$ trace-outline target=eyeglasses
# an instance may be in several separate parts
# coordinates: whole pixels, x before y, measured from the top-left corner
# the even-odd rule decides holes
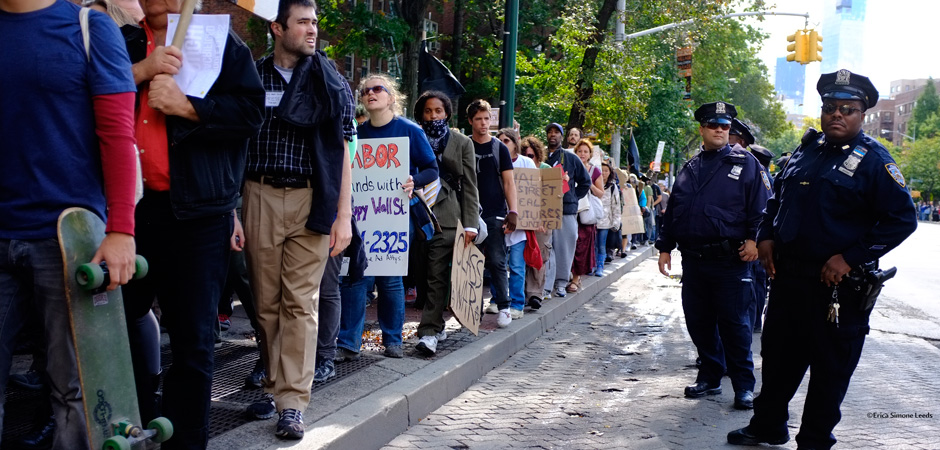
[[[718,129],[725,130],[726,131],[730,129],[730,124],[722,124],[710,122],[709,123],[705,123],[703,126],[709,129],[714,130]]]
[[[382,91],[389,92],[386,87],[385,87],[381,85],[377,85],[370,88],[371,87],[365,87],[360,90],[360,92],[361,96],[365,96],[369,94],[370,92],[373,93],[378,94]]]
[[[822,106],[822,112],[825,114],[833,114],[837,110],[844,116],[849,116],[853,114],[857,111],[861,111],[861,108],[855,108],[849,105],[845,104],[837,106],[831,103],[827,103]]]
[[[533,159],[536,158],[536,154],[534,152],[530,152],[525,154],[525,156],[526,156]]]

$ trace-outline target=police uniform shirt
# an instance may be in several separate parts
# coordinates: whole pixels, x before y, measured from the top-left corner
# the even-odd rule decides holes
[[[688,161],[677,176],[663,221],[662,231],[655,247],[661,251],[670,251],[678,245],[701,245],[715,243],[728,239],[733,240],[756,239],[757,231],[763,209],[771,190],[769,181],[765,182],[757,160],[748,151],[738,148],[733,149],[728,145],[716,151],[703,151]]]
[[[832,256],[841,253],[848,264],[853,267],[875,260],[901,243],[916,227],[916,214],[903,176],[887,150],[880,143],[861,132],[853,140],[841,145],[828,142],[824,134],[795,151],[775,182],[773,197],[769,200],[758,240],[773,239],[779,256],[822,265]]]

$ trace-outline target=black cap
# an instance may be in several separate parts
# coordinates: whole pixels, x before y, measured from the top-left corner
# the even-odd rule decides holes
[[[769,167],[774,155],[770,150],[760,145],[753,144],[749,146],[751,152],[758,160],[764,167]]]
[[[742,140],[744,140],[748,147],[754,145],[755,139],[752,134],[749,127],[743,122],[738,119],[734,118],[732,122],[729,134],[734,135],[740,136]]]
[[[694,113],[694,117],[697,122],[702,123],[710,122],[713,123],[730,124],[732,119],[737,115],[734,105],[724,102],[719,101],[701,105]]]
[[[545,130],[547,134],[550,129],[555,128],[563,135],[565,134],[563,127],[559,124],[553,122],[546,126]]]
[[[817,90],[823,99],[840,99],[859,100],[864,104],[866,109],[873,107],[877,103],[879,93],[868,77],[852,73],[844,68],[836,72],[821,75],[817,84]]]

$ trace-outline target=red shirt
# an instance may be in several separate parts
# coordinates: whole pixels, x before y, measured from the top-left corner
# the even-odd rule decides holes
[[[149,82],[141,85],[140,92],[140,101],[136,111],[135,131],[141,164],[144,185],[147,189],[157,191],[168,191],[170,187],[170,173],[168,155],[168,143],[166,123],[166,115],[153,109],[148,106]],[[152,31],[144,20],[141,23],[147,35],[147,57],[156,49]]]

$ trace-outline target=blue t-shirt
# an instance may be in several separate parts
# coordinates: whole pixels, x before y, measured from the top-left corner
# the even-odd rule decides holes
[[[437,162],[423,129],[413,122],[401,116],[396,116],[393,120],[381,127],[375,127],[371,125],[371,121],[366,121],[357,128],[359,139],[403,137],[409,137],[410,173],[413,177],[415,189],[419,189],[438,178],[439,174]]]
[[[503,187],[502,172],[513,170],[512,160],[508,149],[500,140],[492,139],[483,145],[473,140],[477,163],[477,180],[479,196],[483,218],[489,218],[498,216],[505,217],[508,211]],[[494,159],[493,148],[494,140],[497,147],[497,152],[499,156],[498,168]]]
[[[11,13],[0,11],[0,40],[3,46],[0,57],[0,148],[3,161],[0,170],[0,239],[42,239],[55,237],[58,215],[66,208],[75,206],[90,209],[105,218],[105,205],[100,152],[95,127],[92,96],[136,91],[124,41],[115,23],[105,14],[94,11],[89,14],[90,62],[86,57],[79,21],[79,7],[66,1],[58,1],[47,8],[27,13]]]

